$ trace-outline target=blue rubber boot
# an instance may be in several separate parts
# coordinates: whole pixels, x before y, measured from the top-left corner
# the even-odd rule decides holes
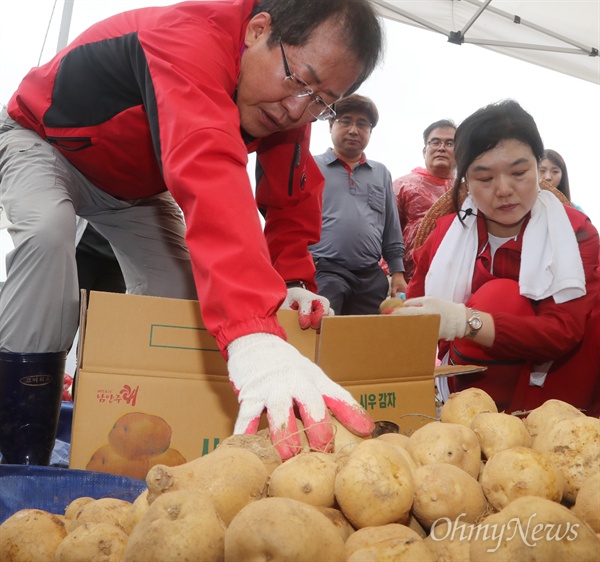
[[[47,353],[20,353],[0,352],[0,452],[2,456],[2,464],[35,465],[49,466],[56,435],[59,414],[62,402],[63,381],[67,352]]]

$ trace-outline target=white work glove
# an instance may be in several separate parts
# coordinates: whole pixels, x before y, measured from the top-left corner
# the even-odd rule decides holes
[[[229,356],[228,367],[230,380],[238,397],[240,409],[233,433],[256,433],[262,412],[266,410],[272,441],[284,461],[299,453],[302,448],[294,411],[294,406],[298,409],[311,449],[328,452],[333,451],[334,435],[328,408],[341,424],[357,435],[369,436],[374,428],[374,422],[364,409],[356,402],[350,393],[329,379],[321,369],[287,342],[275,335],[263,333],[255,333],[235,339],[227,348]]]
[[[461,303],[457,303],[439,298],[426,296],[406,300],[403,307],[396,308],[389,313],[395,315],[412,316],[416,315],[435,314],[440,315],[439,339],[451,341],[457,338],[461,338],[465,336],[467,332],[467,309],[465,305]]]
[[[323,316],[333,316],[334,312],[330,307],[329,300],[312,292],[300,287],[292,287],[287,289],[287,294],[286,298],[281,306],[281,309],[298,310],[298,318],[300,326],[303,330],[308,328],[319,329]]]

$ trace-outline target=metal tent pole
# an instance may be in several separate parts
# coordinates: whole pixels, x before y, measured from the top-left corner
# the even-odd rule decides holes
[[[57,52],[64,48],[67,45],[73,8],[74,0],[64,0],[64,3],[60,28],[57,46]]]

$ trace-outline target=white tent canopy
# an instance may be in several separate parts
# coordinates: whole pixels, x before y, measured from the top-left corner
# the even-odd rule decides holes
[[[595,83],[600,85],[600,0],[531,0],[525,1],[483,0],[373,0],[383,17],[445,35],[452,44],[470,43],[571,76]]]

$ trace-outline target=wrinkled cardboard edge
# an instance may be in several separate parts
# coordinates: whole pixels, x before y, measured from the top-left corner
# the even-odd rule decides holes
[[[73,375],[73,386],[74,392],[72,397],[73,401],[72,424],[71,429],[75,428],[75,421],[77,400],[77,396],[79,388],[79,375],[82,368],[83,350],[85,338],[85,332],[87,316],[86,315],[88,299],[87,290],[81,288],[80,293],[79,330],[79,338],[77,344],[75,367]],[[69,467],[71,464],[71,450],[69,450]]]
[[[82,367],[83,351],[85,336],[87,316],[88,294],[85,289],[81,289],[80,294],[79,328],[79,336],[76,355],[76,365],[74,377],[75,379]]]

